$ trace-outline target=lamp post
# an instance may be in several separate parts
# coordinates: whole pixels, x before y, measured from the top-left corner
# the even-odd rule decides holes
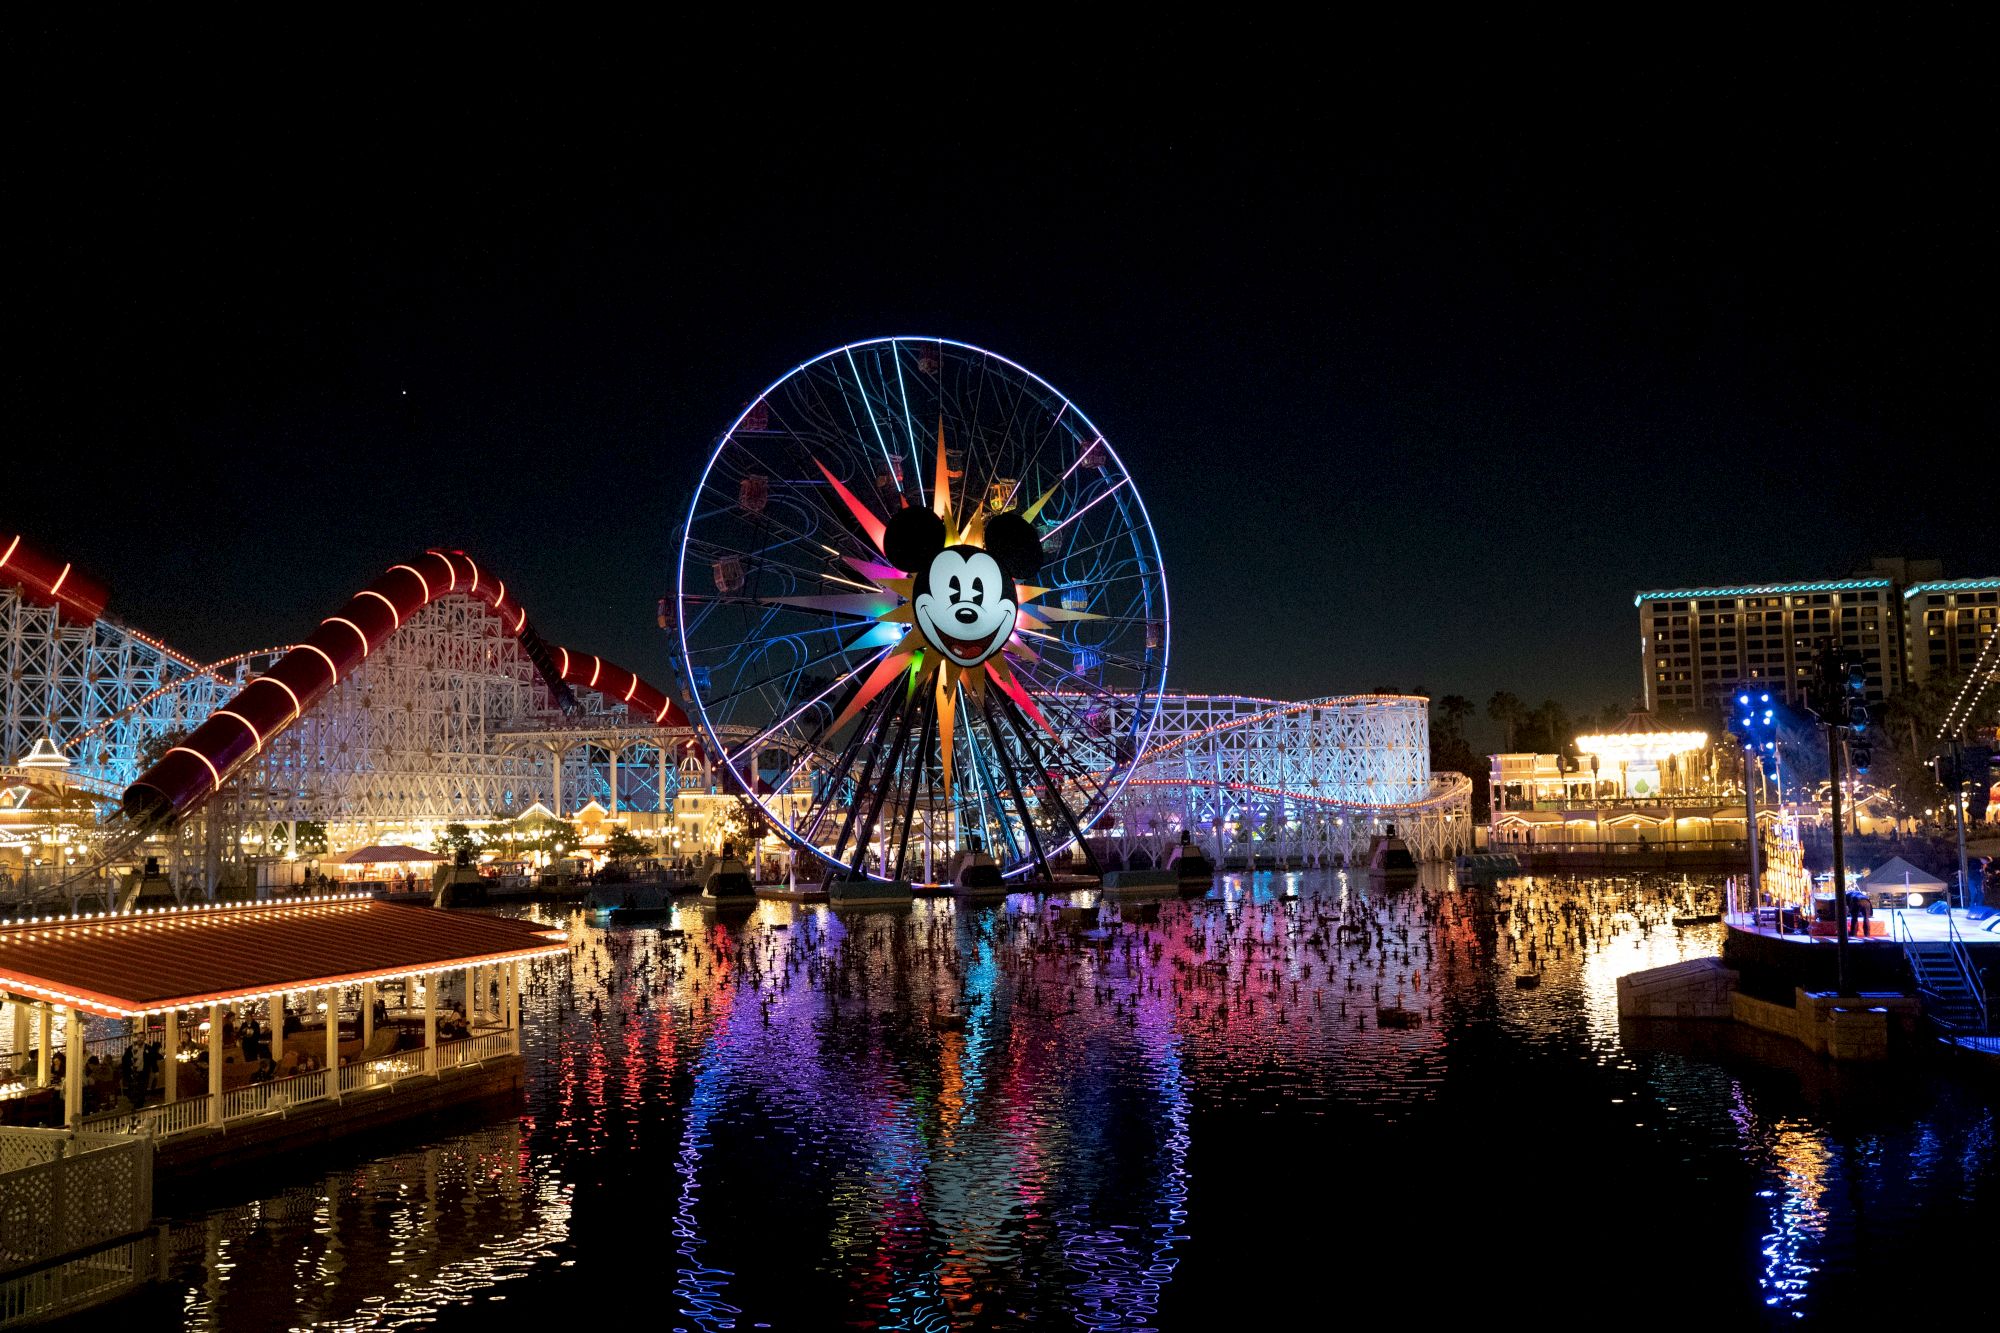
[[[1748,689],[1739,691],[1729,726],[1741,741],[1744,757],[1744,779],[1746,810],[1746,840],[1748,845],[1752,910],[1762,905],[1760,853],[1756,806],[1757,787],[1763,776],[1762,754],[1767,750],[1776,756],[1777,706],[1768,691],[1752,692]]]

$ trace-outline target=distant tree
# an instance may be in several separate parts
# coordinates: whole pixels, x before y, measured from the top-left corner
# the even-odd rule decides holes
[[[771,826],[769,818],[755,800],[746,795],[738,795],[721,817],[720,832],[723,839],[733,844],[739,853],[748,851],[764,838]]]
[[[139,748],[139,763],[142,771],[150,768],[162,760],[171,749],[184,743],[190,732],[185,728],[170,728],[146,740]]]
[[[653,849],[644,841],[627,830],[620,828],[613,831],[607,840],[605,850],[609,860],[621,860],[649,856]]]
[[[530,853],[545,853],[553,860],[572,854],[580,844],[580,834],[572,822],[554,817],[537,815],[490,826],[485,830],[480,844],[483,849],[509,859],[519,858]]]
[[[1565,708],[1555,699],[1545,699],[1543,703],[1516,722],[1517,741],[1523,750],[1531,750],[1538,753],[1562,753],[1574,739],[1572,722]]]
[[[1949,746],[1935,739],[1964,683],[1963,678],[1936,677],[1904,690],[1886,700],[1869,732],[1873,758],[1866,780],[1892,793],[1898,812],[1905,817],[1921,816],[1926,809],[1935,809],[1947,802],[1947,794],[1931,761]]]
[[[1523,702],[1513,693],[1504,690],[1495,692],[1488,701],[1487,714],[1489,719],[1501,725],[1503,730],[1503,752],[1516,752],[1516,730],[1523,713]]]
[[[475,854],[480,848],[479,841],[465,824],[453,822],[447,824],[434,840],[433,850],[451,857],[455,866],[463,867],[471,865]]]
[[[1470,699],[1456,694],[1447,694],[1433,701],[1432,710],[1438,721],[1435,730],[1449,737],[1463,737],[1463,723],[1475,713],[1476,707]]]

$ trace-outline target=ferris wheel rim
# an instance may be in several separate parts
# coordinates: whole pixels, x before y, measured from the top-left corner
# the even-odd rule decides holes
[[[702,735],[743,796],[747,796],[795,852],[802,851],[837,872],[845,867],[814,845],[766,803],[754,780],[746,780],[722,740],[694,680],[694,656],[687,639],[686,578],[689,544],[701,498],[717,462],[746,419],[779,388],[823,361],[863,348],[904,343],[919,343],[956,348],[1003,364],[1066,404],[1088,427],[1128,481],[1132,475],[1115,446],[1089,416],[1070,397],[1034,371],[1004,355],[965,340],[933,335],[898,334],[864,338],[830,348],[787,369],[751,398],[719,436],[699,471],[680,529],[675,572],[675,632],[683,671],[682,683]],[[1156,528],[1137,486],[1124,487],[1137,507],[1160,591],[1160,664],[1141,727],[1134,729],[1133,761],[1120,766],[1116,782],[1078,824],[1084,836],[1115,806],[1138,767],[1137,758],[1148,747],[1161,715],[1170,663],[1172,623],[1170,593]],[[1025,876],[1035,867],[1030,860],[1002,873],[1003,881]],[[1066,835],[1049,853],[1057,856],[1079,844],[1080,836]]]

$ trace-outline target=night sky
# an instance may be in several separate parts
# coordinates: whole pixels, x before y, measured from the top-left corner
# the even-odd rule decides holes
[[[114,613],[202,658],[294,639],[385,567],[438,543],[463,547],[505,578],[550,640],[602,654],[669,683],[653,603],[671,584],[673,530],[713,438],[748,399],[789,367],[835,344],[880,334],[941,334],[989,347],[1036,370],[1090,413],[1127,460],[1159,530],[1174,608],[1171,686],[1298,697],[1392,685],[1485,697],[1499,687],[1593,709],[1637,695],[1635,590],[1701,581],[1838,576],[1879,553],[1941,556],[1952,576],[2000,572],[1994,541],[1992,114],[1975,45],[1943,39],[1934,58],[1883,71],[1860,50],[1805,85],[1749,96],[1750,74],[1646,78],[1512,110],[1503,88],[1386,100],[1083,91],[989,103],[957,91],[910,102],[740,84],[724,99],[649,83],[613,100],[517,89],[446,96],[418,69],[332,91],[268,76],[253,97],[223,81],[56,77],[17,100],[9,160],[11,406],[0,522],[109,583]]]

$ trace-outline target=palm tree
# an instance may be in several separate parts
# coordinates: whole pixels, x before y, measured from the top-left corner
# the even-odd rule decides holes
[[[1475,713],[1475,705],[1469,698],[1455,694],[1448,694],[1435,701],[1434,708],[1440,719],[1440,732],[1449,739],[1462,736],[1463,723]]]
[[[1513,752],[1515,744],[1515,728],[1523,711],[1523,705],[1520,699],[1509,691],[1496,691],[1490,698],[1487,707],[1487,715],[1490,720],[1500,723],[1503,728],[1503,750]]]

